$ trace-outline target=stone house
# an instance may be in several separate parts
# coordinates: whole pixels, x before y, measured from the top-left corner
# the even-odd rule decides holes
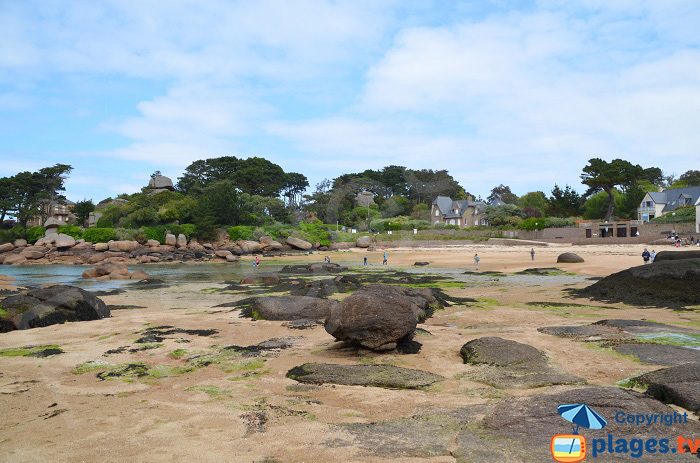
[[[46,220],[53,219],[62,224],[67,224],[69,220],[75,220],[75,216],[72,211],[75,204],[74,202],[67,200],[62,204],[55,203],[51,205],[48,200],[43,200],[40,206],[46,215]],[[42,225],[42,219],[40,215],[33,217],[27,221],[27,227],[30,227]]]
[[[482,201],[474,201],[473,196],[468,196],[466,200],[453,200],[449,197],[445,196],[439,196],[433,201],[430,214],[431,216],[430,222],[433,224],[443,223],[449,225],[456,225],[463,228],[465,227],[488,226],[488,222],[485,212],[486,203]]]

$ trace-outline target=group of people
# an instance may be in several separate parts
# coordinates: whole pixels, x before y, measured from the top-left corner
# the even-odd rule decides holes
[[[642,255],[644,263],[645,264],[653,263],[656,257],[656,251],[652,249],[651,253],[649,252],[647,248],[644,248]]]
[[[387,255],[385,251],[383,254],[383,261],[382,265],[388,265]],[[363,265],[366,266],[368,265],[368,258],[365,256],[364,258]]]

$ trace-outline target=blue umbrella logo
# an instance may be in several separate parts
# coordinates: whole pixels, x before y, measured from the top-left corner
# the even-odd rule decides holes
[[[565,419],[576,425],[576,428],[573,428],[573,434],[578,434],[578,430],[580,426],[591,429],[602,429],[607,425],[607,421],[601,416],[588,406],[585,404],[566,404],[558,406],[558,413]]]

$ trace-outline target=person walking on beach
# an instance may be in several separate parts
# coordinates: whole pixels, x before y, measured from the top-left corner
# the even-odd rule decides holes
[[[530,253],[532,261],[534,261],[535,253],[534,247],[532,247]]]
[[[383,265],[388,265],[387,262],[387,256],[386,251],[383,255]]]
[[[474,257],[475,265],[475,270],[478,271],[479,264],[480,258],[477,253]]]
[[[260,264],[260,260],[259,256],[256,256],[255,263],[256,261],[256,267]]]
[[[651,263],[653,263],[655,259],[656,255],[655,249],[654,251],[652,248],[651,255]]]
[[[364,266],[367,266],[368,264],[368,260],[366,256],[364,258]]]
[[[644,264],[648,264],[651,257],[651,255],[648,250],[647,248],[644,248],[642,255],[644,262]]]

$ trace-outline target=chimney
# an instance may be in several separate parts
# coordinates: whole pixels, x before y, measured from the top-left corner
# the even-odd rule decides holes
[[[665,191],[665,187],[661,186],[659,186],[658,190],[660,191],[658,192],[663,192]]]
[[[473,200],[473,196],[469,195],[467,195],[467,200],[469,203],[473,202],[474,198]]]

